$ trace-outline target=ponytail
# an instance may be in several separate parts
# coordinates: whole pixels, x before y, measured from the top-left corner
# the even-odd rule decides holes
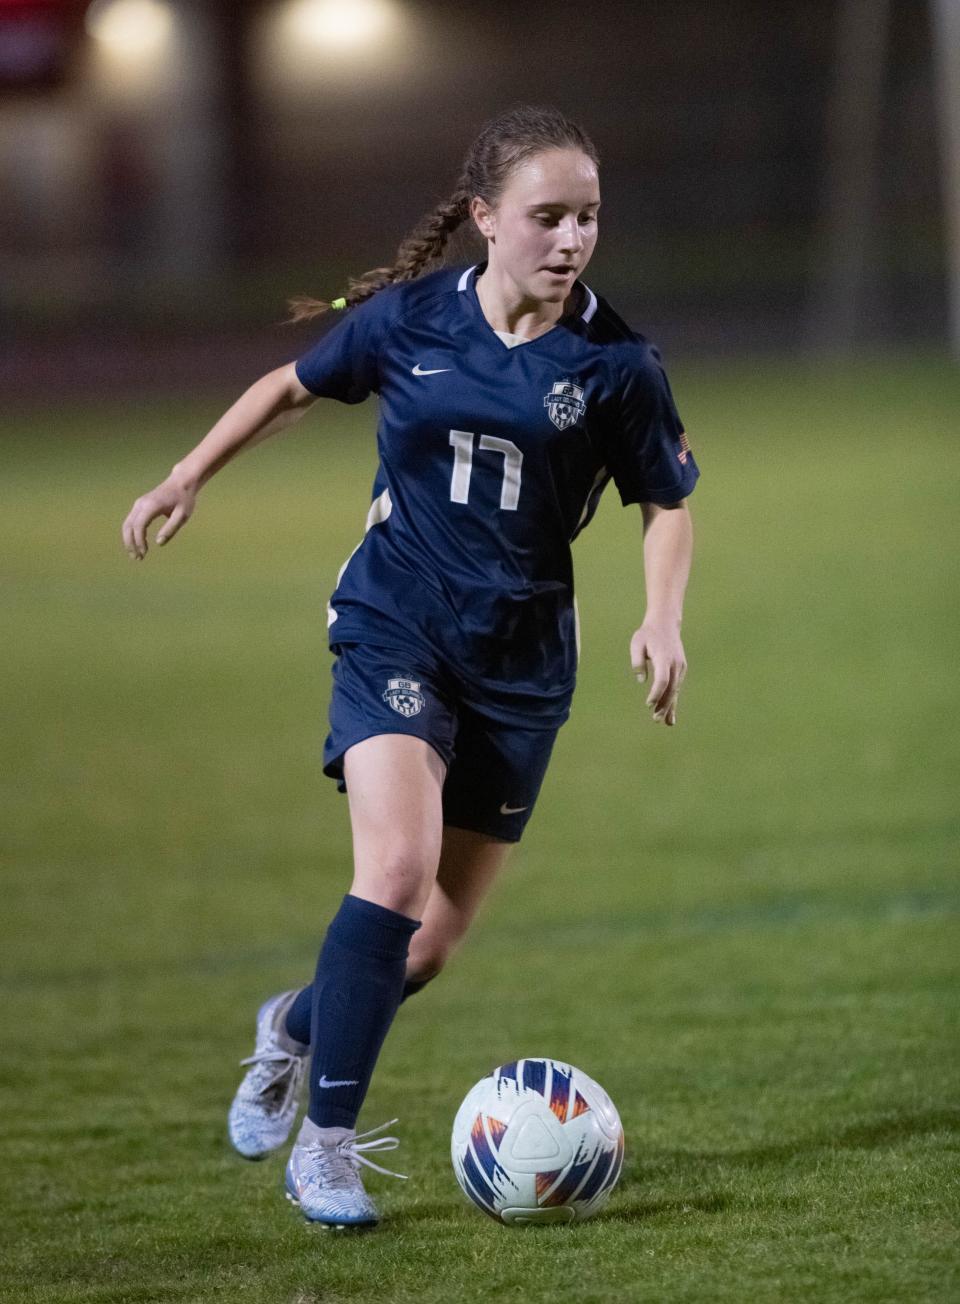
[[[416,279],[430,265],[441,258],[450,236],[469,217],[469,196],[464,186],[459,186],[449,200],[439,205],[401,242],[393,266],[375,268],[349,280],[347,294],[330,302],[299,295],[289,301],[290,314],[289,325],[312,319],[330,310],[356,306],[389,284]]]
[[[448,200],[434,208],[400,244],[393,266],[376,268],[350,279],[346,294],[329,302],[301,296],[289,300],[290,324],[306,321],[329,311],[357,305],[390,284],[416,279],[427,267],[441,259],[451,234],[469,218],[471,197],[480,195],[492,209],[496,206],[514,169],[536,154],[551,149],[579,149],[599,167],[598,151],[583,129],[552,106],[518,105],[486,123],[468,151],[457,186]]]

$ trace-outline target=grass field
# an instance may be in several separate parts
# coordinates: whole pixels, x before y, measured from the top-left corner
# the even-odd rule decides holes
[[[578,695],[527,837],[467,946],[433,987],[404,1006],[383,1054],[360,1126],[399,1116],[397,1166],[411,1181],[371,1178],[386,1219],[373,1236],[339,1239],[308,1229],[281,1197],[282,1157],[249,1166],[227,1149],[224,1120],[263,996],[309,978],[319,937],[348,880],[346,803],[319,771],[329,676],[323,608],[339,563],[358,539],[373,470],[372,411],[320,404],[297,431],[244,455],[205,490],[196,516],[169,546],[136,565],[121,550],[118,527],[131,502],[201,436],[228,399],[3,413],[6,502],[1,519],[7,647],[3,736],[6,858],[0,914],[3,1053],[0,1297],[26,1304],[60,1301],[445,1301],[944,1301],[958,1299],[958,833],[957,518],[959,371],[938,358],[884,359],[849,368],[747,362],[676,370],[674,385],[704,476],[691,501],[698,546],[684,629],[690,668],[675,731],[651,725],[626,650],[643,610],[639,511],[621,511],[612,491],[576,550],[584,646]],[[623,1179],[606,1213],[582,1227],[505,1230],[486,1220],[461,1198],[448,1162],[449,1125],[463,1093],[492,1066],[521,1054],[566,1058],[603,1082],[620,1108],[629,1142]]]

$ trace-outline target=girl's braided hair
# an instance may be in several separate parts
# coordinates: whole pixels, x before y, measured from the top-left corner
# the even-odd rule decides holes
[[[291,325],[318,316],[332,308],[354,307],[391,283],[413,280],[442,258],[449,236],[469,218],[471,197],[479,196],[492,208],[496,206],[513,170],[532,156],[548,149],[574,148],[582,151],[599,167],[599,154],[584,130],[553,106],[519,105],[488,121],[472,144],[463,163],[461,175],[450,197],[436,206],[400,244],[393,266],[375,268],[347,281],[350,287],[342,298],[328,302],[299,295],[289,301]]]

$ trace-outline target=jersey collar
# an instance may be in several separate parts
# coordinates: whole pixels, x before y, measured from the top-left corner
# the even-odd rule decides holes
[[[597,297],[592,290],[578,279],[574,283],[582,291],[580,305],[560,318],[550,330],[527,343],[534,344],[550,335],[557,327],[566,322],[579,319],[586,323],[590,321],[598,307]],[[484,314],[476,292],[476,279],[486,269],[487,259],[465,269],[459,279],[457,286],[458,292],[464,293],[481,319],[491,332],[496,335]]]

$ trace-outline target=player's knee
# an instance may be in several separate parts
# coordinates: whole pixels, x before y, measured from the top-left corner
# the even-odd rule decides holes
[[[400,846],[378,856],[376,866],[357,865],[352,890],[353,894],[375,901],[389,909],[418,919],[428,896],[436,871],[419,850]]]

